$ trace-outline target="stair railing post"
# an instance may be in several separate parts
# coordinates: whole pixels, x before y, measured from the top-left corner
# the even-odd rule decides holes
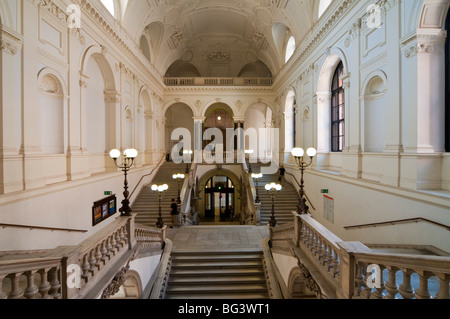
[[[274,200],[276,196],[276,192],[279,191],[281,191],[282,187],[280,184],[272,183],[271,184],[267,184],[265,185],[265,189],[267,190],[271,197],[272,201],[272,208],[271,217],[269,223],[269,224],[271,227],[275,227],[277,226],[277,222],[275,216],[275,205]]]
[[[314,157],[317,153],[316,149],[310,147],[306,152],[310,159],[308,164],[304,159],[305,151],[301,148],[294,148],[291,152],[296,162],[299,167],[301,175],[299,194],[299,203],[297,207],[297,212],[300,214],[307,214],[310,208],[306,205],[306,201],[304,187],[304,173],[305,169],[311,165]]]
[[[162,185],[152,185],[151,189],[155,192],[158,192],[158,200],[159,204],[158,213],[159,216],[158,216],[156,224],[157,228],[163,228],[164,224],[162,214],[161,201],[162,197],[162,193],[168,189],[168,185],[166,184]]]

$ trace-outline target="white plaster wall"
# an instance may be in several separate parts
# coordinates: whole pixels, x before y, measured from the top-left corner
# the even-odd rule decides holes
[[[132,270],[136,271],[139,275],[141,279],[142,285],[142,289],[144,290],[150,279],[157,267],[159,263],[161,258],[161,254],[156,254],[158,255],[148,256],[150,257],[140,258],[135,260],[130,263],[130,270]]]
[[[415,245],[432,245],[450,253],[450,235],[447,229],[434,225],[425,222],[382,226],[347,230],[343,227],[421,217],[443,224],[447,226],[450,219],[450,211],[448,207],[448,198],[443,198],[430,192],[420,192],[388,187],[373,183],[353,180],[337,175],[331,177],[324,173],[310,171],[305,174],[305,191],[313,206],[309,205],[312,216],[318,221],[344,241],[359,241],[365,244],[392,244]],[[324,217],[324,199],[321,189],[328,189],[330,193],[324,194],[334,199],[334,222],[331,222]],[[295,171],[296,176],[299,181],[299,172]]]
[[[88,152],[92,154],[99,153],[106,153],[105,144],[106,138],[105,134],[106,130],[105,125],[105,99],[104,92],[105,88],[103,76],[99,67],[95,59],[90,58],[88,62],[87,71],[87,76],[89,77],[86,95],[86,108],[87,146]]]
[[[282,277],[284,283],[286,287],[288,287],[289,277],[292,269],[298,266],[298,262],[297,259],[291,256],[280,254],[273,252],[272,253],[273,259]]]
[[[92,227],[92,207],[93,203],[105,197],[104,191],[112,191],[117,197],[117,205],[120,209],[123,198],[123,172],[118,172],[103,176],[93,177],[80,181],[68,182],[63,185],[53,185],[40,190],[29,191],[24,194],[19,194],[2,197],[0,203],[0,214],[2,223],[24,225],[86,230],[88,233],[81,233],[23,229],[10,227],[2,229],[0,233],[0,251],[18,250],[53,249],[59,246],[70,246],[79,244],[113,221],[116,217],[120,216],[120,212],[97,225]],[[142,175],[148,173],[148,169],[132,169],[129,173],[128,179],[131,191],[137,183]],[[132,202],[139,193],[141,187],[149,182],[153,176],[149,176],[139,187],[133,195]]]

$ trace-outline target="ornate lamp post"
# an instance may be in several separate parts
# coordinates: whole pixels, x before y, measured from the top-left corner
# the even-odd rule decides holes
[[[259,195],[258,190],[258,179],[262,178],[263,176],[263,174],[261,173],[254,173],[250,176],[252,176],[252,178],[256,180],[256,186],[255,184],[256,194],[255,203],[260,203]]]
[[[276,227],[277,225],[276,219],[275,216],[274,200],[276,196],[276,192],[279,191],[281,191],[282,187],[280,184],[272,183],[271,184],[267,184],[265,185],[265,189],[268,191],[271,197],[272,201],[272,207],[271,216],[269,224],[272,227]]]
[[[162,185],[152,185],[151,189],[155,192],[157,191],[158,192],[159,208],[159,216],[157,219],[157,221],[156,226],[159,228],[163,228],[164,224],[162,216],[161,205],[162,193],[168,189],[168,185],[166,184]]]
[[[133,149],[128,149],[123,152],[123,155],[118,149],[114,149],[110,151],[110,156],[114,161],[115,165],[124,172],[124,193],[123,191],[124,199],[122,202],[122,206],[119,210],[122,216],[131,216],[132,211],[129,205],[129,201],[128,197],[129,195],[128,188],[127,173],[131,168],[133,164],[134,160],[138,154],[137,150]],[[117,160],[122,154],[122,163],[119,164]]]
[[[305,153],[302,148],[294,148],[291,152],[296,162],[300,169],[301,175],[300,187],[299,194],[299,201],[297,213],[302,214],[307,214],[309,208],[306,204],[306,201],[304,187],[304,173],[305,169],[311,165],[313,160],[317,153],[316,149],[311,147],[305,152],[309,157],[309,163],[306,162],[304,158]]]
[[[178,205],[181,204],[180,191],[180,186],[181,180],[185,178],[185,175],[183,174],[175,174],[171,177],[173,177],[173,179],[177,181],[178,190],[177,194],[177,203]]]

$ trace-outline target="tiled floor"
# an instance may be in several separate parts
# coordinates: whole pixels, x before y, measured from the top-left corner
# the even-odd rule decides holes
[[[167,229],[167,237],[172,240],[173,243],[172,250],[185,250],[190,249],[194,250],[223,249],[249,249],[262,248],[262,240],[270,234],[267,226],[186,226],[186,227]]]

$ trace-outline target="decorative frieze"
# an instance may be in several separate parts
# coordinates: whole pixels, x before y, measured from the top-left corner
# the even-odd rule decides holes
[[[33,3],[34,5],[46,10],[52,14],[58,19],[62,22],[66,24],[67,22],[67,18],[68,16],[66,10],[63,10],[56,5],[52,0],[34,0]]]
[[[23,40],[20,37],[20,35],[15,35],[13,31],[9,31],[4,27],[3,26],[1,33],[0,48],[6,52],[12,55],[16,55],[19,50],[21,50],[23,44]]]

